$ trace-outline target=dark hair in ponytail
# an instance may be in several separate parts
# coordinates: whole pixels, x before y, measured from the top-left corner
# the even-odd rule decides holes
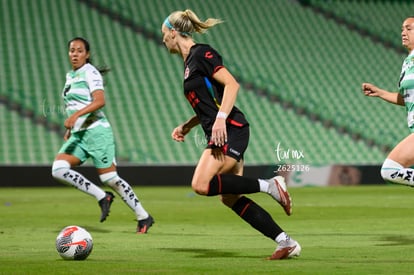
[[[89,42],[85,39],[81,37],[76,37],[72,39],[68,42],[68,49],[70,46],[71,42],[76,41],[81,41],[84,45],[86,52],[90,53],[90,46]],[[106,66],[101,66],[97,67],[98,71],[103,75],[109,72],[110,70],[110,68]],[[86,61],[86,62],[91,64],[93,65],[91,58],[89,57]]]

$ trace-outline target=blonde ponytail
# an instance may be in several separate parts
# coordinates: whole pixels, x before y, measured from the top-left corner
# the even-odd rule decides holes
[[[164,24],[170,29],[174,29],[184,36],[190,36],[194,33],[204,33],[210,28],[218,24],[224,22],[220,19],[210,18],[202,22],[196,14],[192,10],[188,9],[183,11],[176,11],[172,13],[165,19]]]

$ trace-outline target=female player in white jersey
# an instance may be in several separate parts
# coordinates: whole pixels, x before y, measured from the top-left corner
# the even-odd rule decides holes
[[[64,123],[66,129],[65,142],[59,151],[53,163],[52,170],[52,176],[59,181],[71,185],[84,192],[96,198],[101,209],[100,222],[104,222],[109,213],[114,196],[111,192],[106,192],[79,173],[73,170],[72,167],[80,165],[89,157],[93,160],[101,181],[117,192],[123,200],[134,212],[138,221],[136,233],[146,233],[155,221],[143,207],[129,184],[118,176],[115,161],[115,146],[111,127],[102,109],[105,103],[103,80],[101,73],[107,73],[107,69],[99,70],[92,65],[90,59],[90,46],[88,41],[80,37],[76,37],[69,41],[68,45],[69,51],[69,60],[73,68],[67,73],[65,86],[62,94],[68,116]]]
[[[414,188],[414,169],[410,168],[414,165],[414,16],[405,19],[402,25],[402,30],[401,34],[402,40],[402,44],[409,52],[403,63],[398,87],[400,92],[391,92],[380,88],[370,83],[362,83],[362,90],[366,96],[374,97],[378,97],[388,102],[406,107],[407,115],[407,121],[410,134],[404,139],[391,151],[381,167],[381,175],[383,179],[392,183],[407,185]]]
[[[282,177],[277,177],[267,180],[243,177],[243,157],[249,141],[249,125],[244,115],[234,104],[238,93],[239,85],[232,75],[223,64],[222,59],[216,50],[208,45],[195,43],[192,37],[192,32],[202,33],[222,21],[211,18],[202,22],[192,10],[175,11],[167,17],[162,25],[163,41],[170,53],[179,54],[184,60],[184,93],[196,115],[174,129],[172,133],[172,139],[181,142],[194,126],[200,124],[204,131],[208,144],[202,155],[194,173],[192,181],[192,187],[195,192],[201,195],[212,196],[220,195],[222,202],[240,217],[258,231],[278,244],[276,249],[269,259],[276,260],[299,256],[301,248],[297,241],[293,240],[278,225],[267,211],[243,194],[248,194],[260,192],[268,193],[283,207],[287,215],[291,215],[291,200]]]

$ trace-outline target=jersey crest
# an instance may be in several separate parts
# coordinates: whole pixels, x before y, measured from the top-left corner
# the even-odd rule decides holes
[[[188,66],[185,68],[184,75],[184,79],[187,79],[190,73],[190,70]]]

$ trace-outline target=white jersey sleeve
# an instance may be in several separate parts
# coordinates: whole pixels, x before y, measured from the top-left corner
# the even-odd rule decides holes
[[[86,81],[89,87],[90,94],[97,90],[104,90],[103,81],[102,75],[100,73],[97,69],[93,67],[92,69],[86,71]]]

